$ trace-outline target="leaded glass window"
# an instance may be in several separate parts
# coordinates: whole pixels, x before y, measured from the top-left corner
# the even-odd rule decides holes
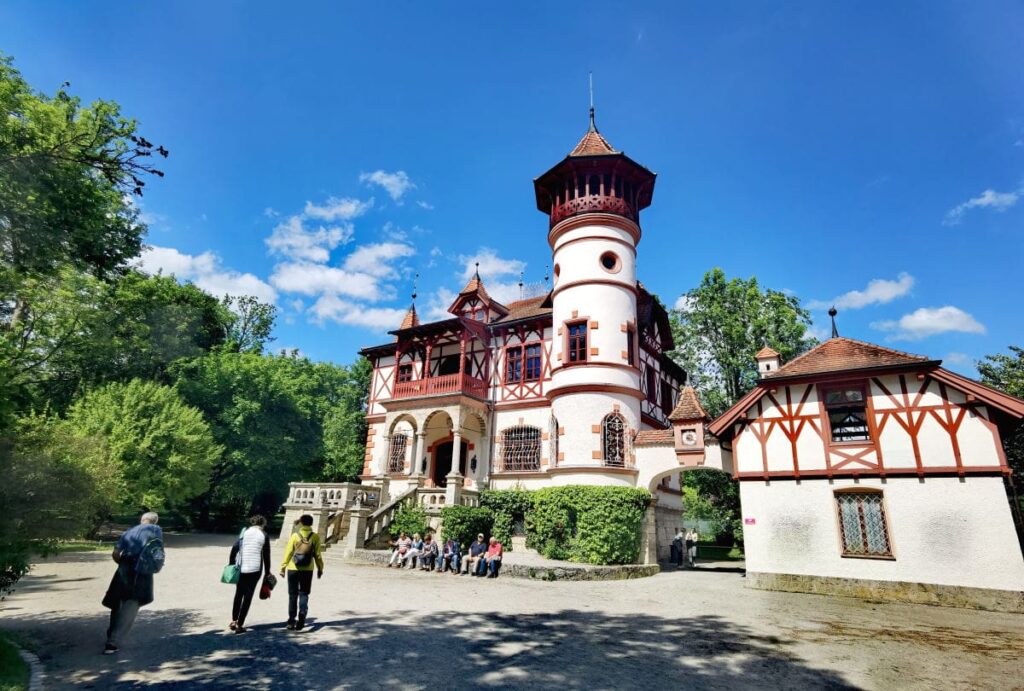
[[[881,492],[840,492],[836,496],[843,546],[843,554],[850,556],[892,556]]]

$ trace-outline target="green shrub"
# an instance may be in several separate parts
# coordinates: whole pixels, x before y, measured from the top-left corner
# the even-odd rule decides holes
[[[646,490],[616,487],[567,486],[540,489],[532,493],[533,508],[527,515],[528,543],[546,557],[595,564],[621,564],[634,563],[640,555],[644,515],[651,496]]]
[[[429,529],[429,526],[425,510],[422,506],[405,504],[398,509],[388,529],[392,537],[398,537],[400,533],[404,532],[411,537],[415,532],[424,536]]]
[[[458,541],[462,549],[466,550],[471,542],[481,533],[487,538],[492,534],[492,530],[495,519],[494,513],[486,507],[473,507],[456,505],[442,508],[441,512],[442,522],[442,540],[454,539]]]
[[[513,488],[512,490],[486,490],[481,493],[480,498],[481,506],[488,508],[495,514],[494,535],[503,545],[508,552],[512,550],[511,539],[515,532],[515,527],[524,525],[526,516],[532,509],[532,491]]]

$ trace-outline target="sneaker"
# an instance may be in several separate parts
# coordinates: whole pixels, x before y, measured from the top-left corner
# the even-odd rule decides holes
[[[229,629],[233,631],[235,631],[237,627],[237,623],[236,621],[232,621],[229,625]]]
[[[102,654],[106,655],[110,655],[114,654],[118,652],[118,647],[109,643],[105,645]]]
[[[298,619],[295,624],[294,631],[300,631],[304,628],[305,624],[305,616],[300,615]]]
[[[292,620],[288,620],[288,621],[286,625],[286,629],[290,631],[295,629],[295,622]]]
[[[247,630],[246,630],[244,626],[238,625],[233,631],[237,634],[241,634],[246,633]]]

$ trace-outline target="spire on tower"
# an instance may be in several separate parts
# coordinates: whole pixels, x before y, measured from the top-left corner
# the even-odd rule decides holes
[[[828,311],[828,315],[830,316],[831,320],[831,337],[836,339],[839,335],[836,323],[835,318],[838,312],[833,305]]]
[[[589,111],[589,132],[598,132],[595,120],[595,112],[593,92],[593,84],[592,71],[588,73],[589,85],[590,106]]]

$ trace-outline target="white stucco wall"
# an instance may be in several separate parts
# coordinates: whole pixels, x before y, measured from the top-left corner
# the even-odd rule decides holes
[[[925,583],[1024,591],[1024,565],[1002,480],[998,477],[930,477],[921,482],[916,478],[890,478],[885,482],[864,479],[858,485],[851,479],[830,482],[824,479],[740,482],[743,515],[747,571]],[[833,490],[853,486],[882,489],[894,560],[842,557],[840,532]]]

